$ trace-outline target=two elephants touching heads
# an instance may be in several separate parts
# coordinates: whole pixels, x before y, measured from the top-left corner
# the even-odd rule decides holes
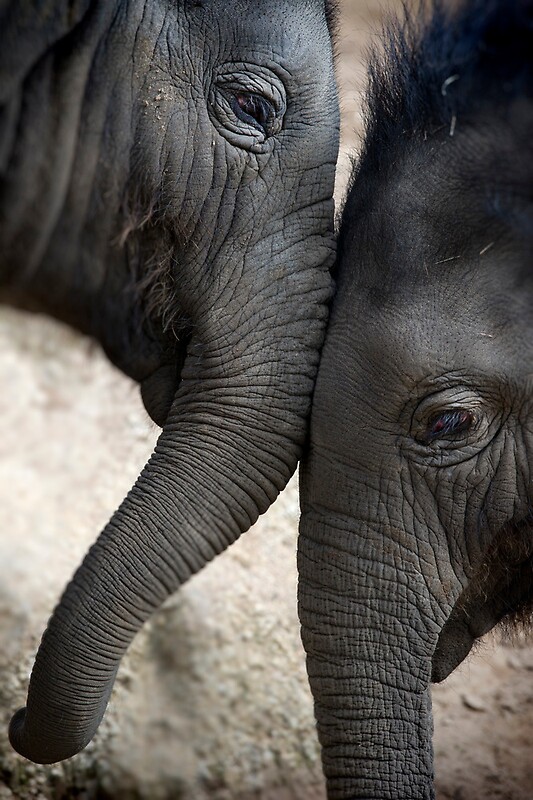
[[[0,68],[2,160],[0,296],[8,302],[49,312],[99,339],[115,364],[141,384],[146,407],[163,428],[154,455],[70,583],[47,628],[32,674],[27,707],[13,718],[10,737],[17,751],[44,764],[68,757],[86,746],[102,718],[120,660],[136,631],[165,598],[252,524],[284,487],[302,453],[299,607],[330,799],[355,798],[431,798],[432,778],[430,681],[443,679],[468,654],[474,640],[506,616],[527,609],[531,584],[530,441],[533,309],[531,293],[533,152],[532,0],[465,0],[453,15],[441,3],[392,29],[385,54],[372,60],[365,141],[342,219],[329,326],[322,352],[334,249],[332,193],[338,134],[338,115],[331,52],[332,7],[321,0],[242,0],[237,8],[220,1],[72,3],[32,28],[22,18],[26,4],[7,3],[4,23],[17,48],[4,48]]]

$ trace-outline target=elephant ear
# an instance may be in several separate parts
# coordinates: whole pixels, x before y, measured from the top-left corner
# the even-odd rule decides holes
[[[0,4],[0,28],[4,42],[17,41],[17,47],[5,47],[0,50],[0,104],[5,104],[13,90],[31,70],[50,46],[67,36],[76,26],[90,9],[90,0],[2,0]]]

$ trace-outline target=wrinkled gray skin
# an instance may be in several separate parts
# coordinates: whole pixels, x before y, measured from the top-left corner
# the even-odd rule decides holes
[[[14,748],[35,762],[51,763],[74,755],[90,741],[103,715],[121,658],[136,631],[169,594],[239,536],[271,504],[294,471],[303,442],[330,294],[330,268],[334,251],[332,194],[338,135],[338,112],[324,0],[151,0],[4,1],[0,3],[0,297],[6,302],[51,314],[99,340],[114,363],[141,384],[146,408],[163,428],[154,455],[80,567],[49,622],[32,674],[26,710],[16,713],[9,732]],[[263,118],[252,95],[263,97]]]
[[[399,123],[398,144],[388,159],[374,151],[356,178],[342,221],[336,291],[314,396],[309,449],[301,469],[302,517],[299,545],[300,611],[330,799],[421,800],[434,797],[430,681],[441,681],[464,659],[477,639],[505,617],[527,612],[533,588],[533,401],[533,97],[507,98],[504,82],[490,79],[487,91],[448,124],[410,131]],[[457,93],[465,72],[451,66],[447,75],[458,73]]]

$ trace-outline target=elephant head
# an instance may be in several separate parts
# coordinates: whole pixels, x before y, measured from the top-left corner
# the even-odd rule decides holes
[[[470,0],[452,13],[439,2],[430,15],[408,19],[389,32],[385,55],[375,55],[371,66],[365,139],[342,218],[335,275],[337,284],[313,401],[309,446],[301,471],[302,515],[299,544],[299,606],[330,799],[420,800],[433,797],[431,681],[441,681],[466,657],[477,639],[498,623],[527,614],[533,596],[533,193],[533,5],[530,0]]]
[[[331,52],[332,4],[323,0],[176,0],[49,1],[3,3],[0,13],[0,186],[1,298],[9,303],[50,313],[98,339],[116,365],[141,384],[145,405],[163,429],[152,457],[76,573],[49,622],[31,676],[27,706],[13,717],[9,736],[16,750],[36,762],[50,763],[72,756],[88,743],[102,718],[121,658],[137,630],[170,593],[237,538],[271,504],[294,471],[303,443],[331,291],[330,267],[334,256],[332,195],[338,136],[338,113]]]

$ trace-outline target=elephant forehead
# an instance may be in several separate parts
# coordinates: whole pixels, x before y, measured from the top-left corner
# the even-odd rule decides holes
[[[531,335],[533,299],[528,292],[505,291],[505,282],[492,286],[481,276],[458,284],[442,282],[438,284],[424,285],[388,296],[380,295],[376,287],[356,287],[351,291],[341,290],[336,302],[322,358],[320,382],[334,383],[345,399],[386,396],[395,407],[433,381],[460,381],[482,388],[513,384],[526,391],[533,373],[533,339]]]
[[[232,3],[225,0],[191,0],[185,6],[191,19],[195,14],[198,19],[218,20],[220,32],[223,32],[222,26],[229,22],[239,27],[244,42],[256,40],[267,31],[269,36],[276,34],[279,40],[291,39],[297,51],[316,48],[316,41],[313,37],[320,26],[327,35],[326,23],[333,16],[332,3],[321,0],[236,0]],[[314,28],[313,36],[309,36],[309,30]]]
[[[324,17],[330,18],[334,15],[337,4],[335,0],[208,0],[185,0],[184,6],[189,9],[197,9],[207,11],[211,10],[219,13],[223,12],[235,17],[246,14],[260,15],[266,12],[270,13],[281,10],[285,15],[288,9],[298,10],[299,13],[305,11],[309,13],[320,14]]]

